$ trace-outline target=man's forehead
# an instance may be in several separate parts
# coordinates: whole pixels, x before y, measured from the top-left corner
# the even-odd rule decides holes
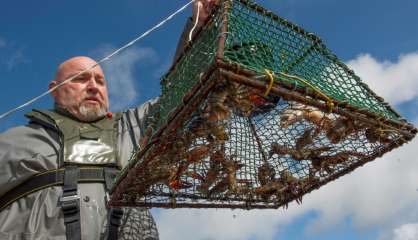
[[[78,73],[83,71],[88,70],[87,72],[103,73],[101,72],[103,72],[100,66],[95,66],[94,68],[90,69],[93,65],[83,65],[79,64],[77,65],[72,65],[68,66],[67,70],[72,72],[74,73]]]
[[[68,77],[68,75],[72,75],[87,70],[85,69],[89,69],[89,72],[94,72],[95,74],[99,74],[103,75],[103,71],[99,65],[97,65],[97,62],[90,58],[86,57],[74,57],[64,62],[58,67],[57,72],[57,78]],[[90,69],[90,68],[94,66],[96,66],[94,68]]]
[[[76,57],[68,60],[61,64],[61,67],[71,69],[78,70],[80,71],[88,69],[94,66],[93,70],[101,70],[100,66],[97,63],[97,62],[92,59],[85,57]]]

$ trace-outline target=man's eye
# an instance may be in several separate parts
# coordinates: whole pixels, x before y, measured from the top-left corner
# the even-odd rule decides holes
[[[85,77],[83,76],[79,76],[75,78],[74,77],[73,81],[84,81]]]
[[[98,77],[100,78],[96,78],[96,82],[101,85],[104,85],[104,78]]]

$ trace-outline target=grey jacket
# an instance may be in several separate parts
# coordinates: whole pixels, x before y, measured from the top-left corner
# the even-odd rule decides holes
[[[31,123],[25,126],[13,128],[0,135],[0,196],[35,174],[58,168],[58,154],[60,150],[59,137],[56,131],[44,127],[36,123]],[[30,239],[66,239],[64,222],[59,200],[62,194],[62,187],[53,187],[35,192],[17,201],[10,205],[0,213],[0,239],[11,239],[15,240]],[[79,184],[80,196],[80,207],[82,234],[82,239],[99,239],[103,237],[107,216],[107,211],[104,198],[105,192],[103,184]],[[118,123],[117,152],[122,166],[125,166],[130,158],[135,147],[144,132],[144,119],[153,103],[150,101],[137,108],[126,111]],[[136,208],[126,208],[120,231],[120,239],[158,239],[158,233],[154,222],[148,210]]]

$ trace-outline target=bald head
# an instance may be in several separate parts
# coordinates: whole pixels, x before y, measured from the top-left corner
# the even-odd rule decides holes
[[[94,60],[88,57],[84,56],[76,56],[65,61],[58,66],[55,76],[55,80],[60,82],[76,74],[97,64],[98,63]],[[98,65],[93,68],[94,70],[100,72],[103,76],[104,74],[102,68]]]
[[[57,105],[65,109],[75,117],[82,121],[94,121],[103,116],[106,112],[108,108],[108,100],[107,85],[102,68],[98,65],[91,69],[91,67],[98,63],[89,57],[81,56],[77,56],[63,62],[57,69],[55,78],[49,85],[50,89],[58,85],[63,81],[80,73],[88,69],[89,70],[58,88],[51,93]]]

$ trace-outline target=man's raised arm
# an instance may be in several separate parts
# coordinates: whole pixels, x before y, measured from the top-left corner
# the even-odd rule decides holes
[[[220,0],[200,0],[193,3],[192,17],[188,18],[185,26],[178,43],[173,63],[174,64],[176,63],[187,45],[190,31],[194,25],[197,19],[197,28],[202,27],[206,20],[209,16],[215,6],[219,4]],[[195,34],[198,31],[194,31]]]

